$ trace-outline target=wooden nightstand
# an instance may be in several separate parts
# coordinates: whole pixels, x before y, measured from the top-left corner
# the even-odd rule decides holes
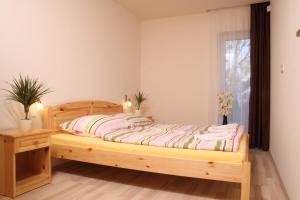
[[[0,132],[0,195],[8,196],[13,198],[21,194],[51,182],[51,170],[50,147],[50,137],[51,131],[44,129],[36,129],[28,132],[23,132],[16,130],[14,131]]]

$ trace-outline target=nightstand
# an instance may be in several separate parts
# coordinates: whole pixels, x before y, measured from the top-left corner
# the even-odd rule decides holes
[[[50,147],[50,138],[51,130],[43,129],[36,129],[26,132],[16,130],[12,131],[0,132],[0,195],[8,196],[13,198],[21,194],[51,182],[51,170]]]

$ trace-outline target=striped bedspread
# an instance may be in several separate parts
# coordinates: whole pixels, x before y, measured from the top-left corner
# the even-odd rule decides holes
[[[209,135],[210,127],[213,131],[213,126],[202,127],[190,125],[185,125],[169,124],[167,125],[154,123],[150,125],[141,127],[136,127],[132,129],[122,129],[107,133],[100,134],[100,136],[103,140],[108,141],[141,145],[157,146],[161,147],[180,148],[184,149],[205,150],[212,150],[219,151],[234,152],[238,151],[240,140],[243,133],[243,126],[237,125],[232,129],[233,131],[230,137],[222,138],[210,139],[213,134]],[[201,137],[207,135],[211,137]]]

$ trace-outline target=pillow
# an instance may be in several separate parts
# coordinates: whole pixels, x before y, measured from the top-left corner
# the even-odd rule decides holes
[[[64,131],[70,132],[74,134],[83,135],[87,135],[91,136],[100,137],[104,134],[114,131],[122,129],[127,129],[131,128],[131,124],[126,120],[120,117],[115,116],[101,115],[90,115],[86,116],[80,117],[70,121],[62,123],[60,126]]]
[[[114,115],[113,116],[122,118],[126,120],[130,123],[132,127],[143,126],[149,125],[154,123],[153,122],[153,121],[145,116],[141,115],[137,115],[129,113],[122,113]]]

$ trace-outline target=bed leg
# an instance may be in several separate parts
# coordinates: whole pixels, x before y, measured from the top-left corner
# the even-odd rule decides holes
[[[241,200],[249,200],[250,198],[250,185],[251,169],[251,163],[247,161],[243,163],[243,172],[241,186]]]

